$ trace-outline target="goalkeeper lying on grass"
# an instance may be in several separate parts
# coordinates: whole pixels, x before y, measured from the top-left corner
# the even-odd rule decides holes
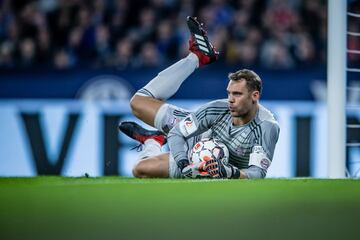
[[[189,55],[161,72],[145,86],[134,95],[130,103],[133,114],[142,121],[158,129],[159,131],[146,130],[134,122],[122,122],[119,126],[120,131],[144,145],[139,161],[133,169],[134,177],[146,177],[197,178],[201,177],[218,178],[264,178],[272,160],[275,147],[279,134],[279,126],[272,113],[264,107],[258,103],[260,97],[262,85],[261,79],[255,72],[245,69],[229,74],[229,82],[227,88],[228,98],[213,101],[201,107],[196,112],[190,112],[167,103],[164,101],[174,95],[186,78],[198,68],[216,61],[218,53],[208,39],[202,25],[194,18],[188,17],[187,22],[191,35],[189,42]],[[219,157],[215,157],[204,164],[193,163],[188,159],[189,153],[194,145],[204,136],[214,138],[226,145],[229,151],[228,163],[224,163]],[[168,141],[171,153],[161,153],[161,147]]]

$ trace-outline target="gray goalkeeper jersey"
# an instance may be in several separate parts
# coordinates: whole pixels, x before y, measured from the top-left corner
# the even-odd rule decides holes
[[[229,153],[229,163],[241,169],[248,167],[250,154],[255,146],[262,146],[269,160],[272,160],[275,147],[279,134],[279,126],[272,113],[260,104],[259,109],[254,119],[245,125],[235,127],[232,123],[232,117],[228,108],[228,101],[225,99],[210,102],[189,115],[172,129],[168,135],[168,141],[171,152],[176,162],[183,159],[188,159],[188,153],[196,141],[203,137],[212,137],[221,141],[228,147]]]

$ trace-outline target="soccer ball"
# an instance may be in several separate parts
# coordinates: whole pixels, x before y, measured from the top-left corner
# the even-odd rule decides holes
[[[203,138],[193,146],[193,147],[190,154],[190,161],[194,163],[206,161],[217,158],[220,158],[223,163],[228,163],[229,152],[226,146],[222,143],[217,140],[210,138]]]

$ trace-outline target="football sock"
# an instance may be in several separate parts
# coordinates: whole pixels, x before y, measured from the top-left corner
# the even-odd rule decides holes
[[[161,151],[161,147],[160,143],[153,139],[149,139],[144,142],[142,151],[140,153],[139,158],[142,159],[158,155],[162,153]]]
[[[137,92],[136,95],[145,96],[149,96],[155,98],[155,99],[166,100],[175,94],[181,85],[188,76],[199,66],[199,62],[198,57],[194,53],[190,53],[186,58],[184,58],[162,71],[154,78],[144,87]]]

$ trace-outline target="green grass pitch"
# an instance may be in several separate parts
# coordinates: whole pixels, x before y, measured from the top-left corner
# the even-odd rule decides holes
[[[282,179],[248,180],[243,181],[231,180],[185,180],[137,179],[117,177],[83,178],[48,177],[38,177],[34,178],[0,178],[0,239],[157,239],[269,239],[360,239],[360,180]]]

